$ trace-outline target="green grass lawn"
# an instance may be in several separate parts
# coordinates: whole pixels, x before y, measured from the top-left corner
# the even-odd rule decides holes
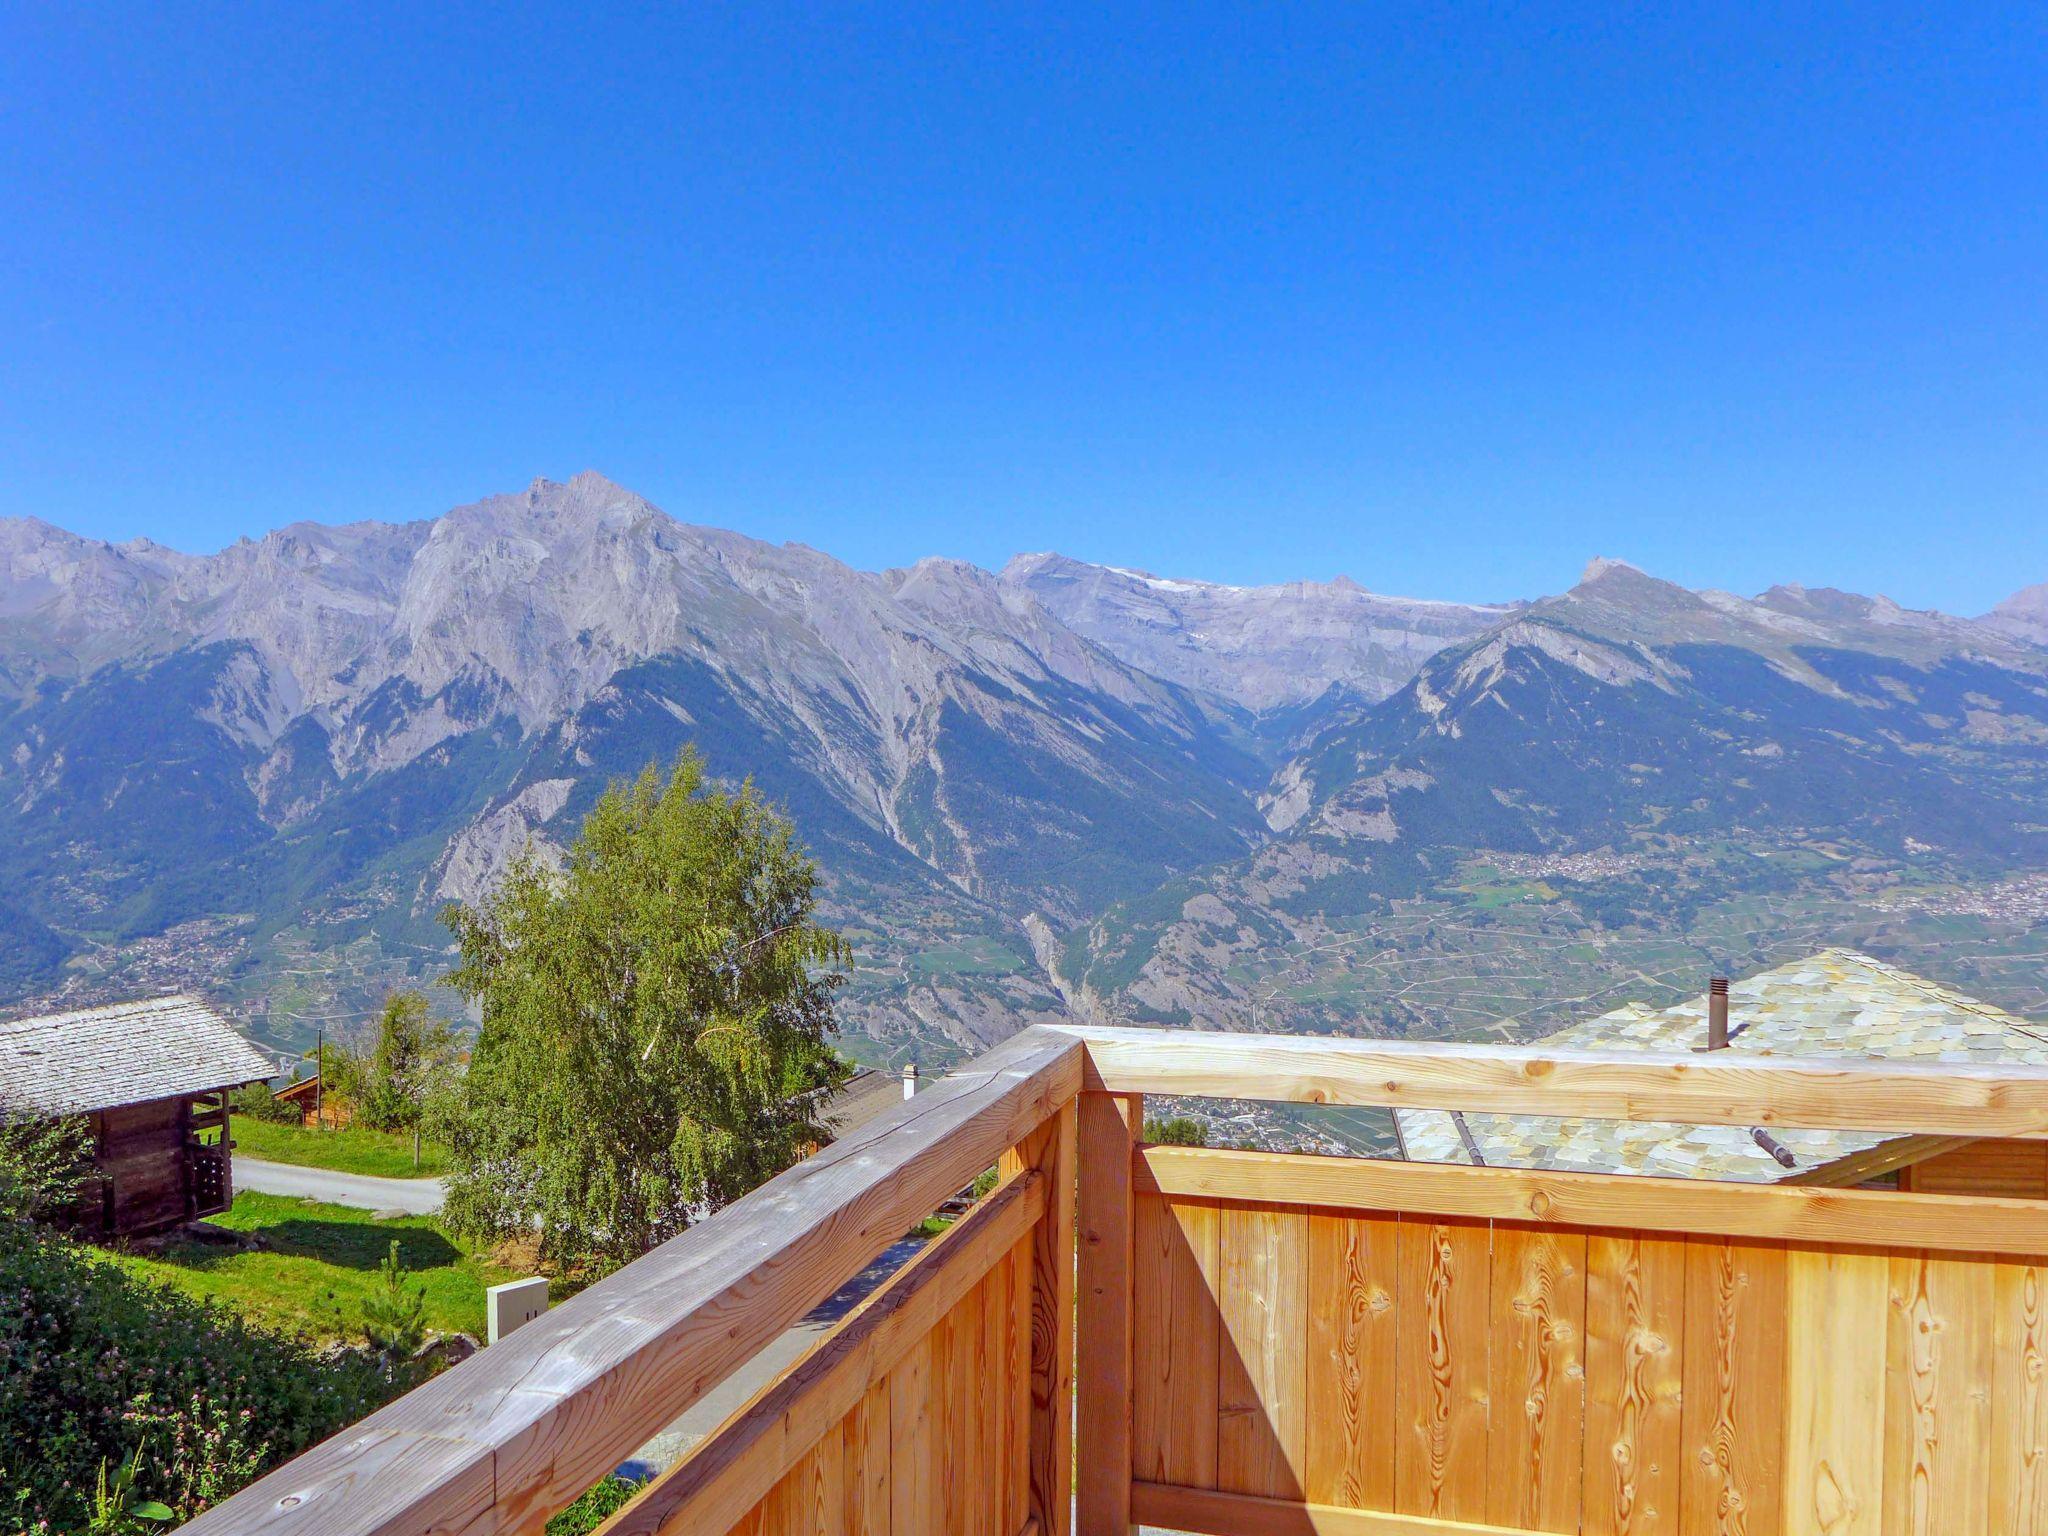
[[[239,1153],[263,1160],[376,1176],[402,1178],[438,1175],[448,1170],[447,1151],[432,1142],[422,1143],[420,1167],[414,1168],[411,1137],[352,1126],[339,1129],[309,1129],[299,1125],[264,1121],[241,1115],[232,1120],[232,1135]]]
[[[378,1220],[364,1210],[243,1191],[228,1213],[210,1219],[219,1225],[263,1234],[269,1251],[234,1252],[198,1243],[177,1244],[156,1255],[109,1254],[111,1261],[138,1275],[161,1280],[193,1296],[216,1299],[256,1324],[308,1339],[361,1338],[362,1303],[380,1283],[378,1267],[396,1238],[401,1261],[424,1287],[429,1328],[484,1336],[484,1287],[517,1277],[446,1234],[428,1216]]]

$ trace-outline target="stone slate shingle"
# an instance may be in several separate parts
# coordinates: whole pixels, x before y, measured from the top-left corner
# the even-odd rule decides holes
[[[2048,1028],[1851,949],[1830,949],[1730,984],[1731,1053],[1808,1059],[1842,1057],[1929,1063],[1953,1062],[2000,1066],[2048,1065]],[[1784,1168],[1744,1127],[1620,1122],[1573,1118],[1399,1109],[1395,1113],[1405,1155],[1414,1161],[1471,1164],[1474,1144],[1487,1166],[1770,1182],[1790,1179],[1897,1138],[1881,1133],[1772,1128],[1771,1136],[1794,1156],[1796,1168]],[[1538,1043],[1562,1048],[1685,1051],[1704,1045],[1708,1004],[1704,995],[1666,1009],[1633,1004],[1566,1028]]]
[[[216,1011],[195,998],[179,995],[0,1023],[0,1104],[50,1115],[78,1113],[241,1085],[273,1076],[276,1067]]]

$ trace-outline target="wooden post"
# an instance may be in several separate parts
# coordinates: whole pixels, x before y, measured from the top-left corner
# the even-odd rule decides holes
[[[1079,1217],[1078,1410],[1077,1437],[1081,1447],[1077,1491],[1079,1536],[1130,1536],[1132,1467],[1131,1324],[1133,1254],[1132,1162],[1143,1123],[1143,1096],[1084,1092],[1079,1100],[1077,1197]]]
[[[1034,1230],[1031,1309],[1031,1402],[1028,1456],[1028,1516],[1040,1536],[1071,1536],[1073,1469],[1073,1360],[1076,1109],[1071,1099],[1027,1138],[1003,1154],[999,1170],[1006,1177],[1031,1167],[1046,1175],[1047,1209]]]

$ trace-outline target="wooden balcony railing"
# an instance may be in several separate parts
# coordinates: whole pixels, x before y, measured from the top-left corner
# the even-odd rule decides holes
[[[1144,1093],[2048,1140],[2048,1071],[1800,1063],[1731,1056],[1572,1053],[1147,1031],[1034,1029],[198,1519],[195,1534],[531,1532],[981,1170],[1000,1161],[998,1188],[608,1524],[613,1533],[1044,1536],[1125,1532],[1134,1521],[1220,1536],[1453,1536],[1476,1533],[2048,1533],[2048,1202],[1710,1183],[1143,1146]]]

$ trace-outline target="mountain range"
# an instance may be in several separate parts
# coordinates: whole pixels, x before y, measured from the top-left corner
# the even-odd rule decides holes
[[[1378,595],[1347,580],[1250,587],[1186,581],[1032,553],[993,573],[950,559],[863,573],[817,551],[682,523],[589,472],[412,522],[290,526],[208,556],[81,538],[32,519],[0,520],[0,1001],[96,996],[162,983],[205,986],[281,1047],[446,966],[441,905],[477,896],[522,846],[559,847],[607,781],[696,743],[721,778],[749,777],[794,817],[828,877],[829,911],[859,955],[842,1011],[866,1049],[943,1056],[1060,1012],[1215,1025],[1258,1011],[1297,1028],[1433,1028],[1361,979],[1274,986],[1273,958],[1344,946],[1405,913],[1472,908],[1474,872],[1551,861],[1536,883],[1601,933],[1668,931],[1705,903],[1766,891],[2004,880],[2048,865],[2048,586],[2032,587],[1978,619],[1906,610],[1885,599],[1783,585],[1751,598],[1689,590],[1602,559],[1565,595],[1476,606]],[[1573,882],[1573,860],[1606,861],[1602,878]]]

